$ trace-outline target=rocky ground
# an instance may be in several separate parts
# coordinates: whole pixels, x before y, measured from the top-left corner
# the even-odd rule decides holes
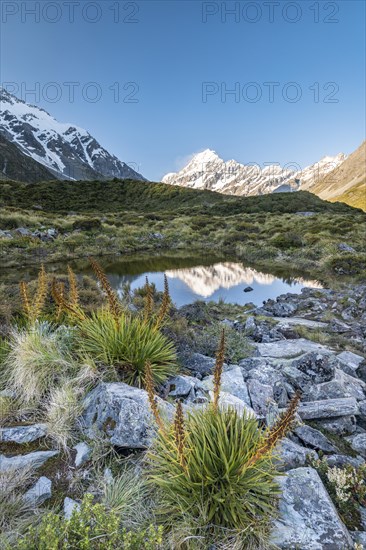
[[[283,441],[279,450],[281,457],[280,467],[285,473],[278,479],[283,492],[280,502],[280,513],[273,529],[272,540],[279,548],[308,550],[366,548],[366,509],[358,504],[357,519],[346,527],[340,516],[339,503],[326,485],[317,464],[325,457],[330,467],[344,468],[348,465],[357,468],[365,463],[366,453],[366,285],[340,290],[303,289],[301,295],[287,294],[266,302],[261,308],[251,307],[244,320],[226,319],[222,323],[233,328],[252,344],[249,356],[225,366],[220,401],[222,406],[233,406],[258,418],[261,423],[271,424],[297,390],[301,392],[301,401],[298,412],[298,422],[292,434]],[[72,451],[67,477],[87,477],[92,442],[102,432],[121,453],[145,450],[154,435],[146,391],[120,383],[100,383],[86,396],[81,424],[84,436]],[[23,497],[39,505],[50,499],[61,473],[61,461],[45,475],[45,464],[55,459],[59,451],[45,448],[45,425],[4,426],[0,431],[2,454],[0,458],[0,472],[29,465],[39,470],[41,476]],[[162,411],[169,416],[174,412],[173,400],[182,399],[185,409],[204,406],[212,397],[214,358],[195,353],[184,357],[182,373],[169,381],[158,401]],[[66,516],[79,503],[66,492],[63,496]]]

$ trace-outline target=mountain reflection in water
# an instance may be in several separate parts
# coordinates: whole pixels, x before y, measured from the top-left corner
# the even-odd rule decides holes
[[[178,307],[198,300],[215,301],[222,299],[229,303],[245,304],[252,301],[255,305],[261,305],[263,301],[270,298],[274,299],[281,294],[288,292],[299,293],[304,286],[322,288],[317,281],[306,281],[302,279],[285,280],[270,274],[266,274],[236,262],[220,262],[208,266],[198,265],[194,267],[174,269],[168,269],[164,271],[145,271],[139,274],[122,274],[119,265],[118,274],[111,269],[106,269],[108,277],[112,285],[118,293],[122,293],[124,284],[129,283],[133,289],[143,286],[147,275],[150,282],[155,284],[158,290],[163,290],[164,273],[168,276],[170,290],[173,301]],[[251,286],[254,290],[247,293],[243,291],[247,286]]]

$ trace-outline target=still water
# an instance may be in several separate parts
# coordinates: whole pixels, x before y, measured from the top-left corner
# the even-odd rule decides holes
[[[103,261],[102,264],[113,287],[118,293],[122,293],[124,285],[128,283],[132,290],[144,286],[146,275],[150,283],[154,283],[158,290],[163,290],[165,273],[167,277],[173,302],[179,307],[197,300],[212,301],[223,300],[228,303],[236,303],[242,305],[251,302],[258,306],[270,298],[274,299],[281,294],[289,292],[300,293],[303,287],[322,287],[317,281],[305,280],[288,276],[284,278],[262,272],[236,261],[216,261],[210,258],[181,258],[158,257],[148,260],[115,261],[111,262]],[[249,285],[254,290],[247,292],[243,292]]]

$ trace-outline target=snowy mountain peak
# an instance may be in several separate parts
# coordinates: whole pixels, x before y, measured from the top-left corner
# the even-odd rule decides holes
[[[258,195],[275,192],[286,192],[309,188],[317,181],[344,161],[346,157],[341,153],[334,157],[327,156],[315,164],[305,168],[301,171],[282,167],[278,164],[265,165],[262,169],[259,165],[253,163],[246,165],[233,160],[225,161],[218,156],[215,151],[208,149],[195,155],[185,167],[178,172],[166,174],[162,179],[163,183],[199,189],[206,189],[232,195]]]
[[[36,106],[28,104],[0,87],[0,132],[3,137],[12,142],[25,154],[44,166],[58,178],[75,180],[84,179],[95,179],[128,178],[142,180],[146,179],[133,169],[103,148],[88,131],[73,124],[67,123],[60,123],[45,110]]]

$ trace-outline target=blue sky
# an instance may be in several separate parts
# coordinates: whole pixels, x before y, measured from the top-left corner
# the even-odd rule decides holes
[[[135,2],[104,0],[100,2],[78,1],[1,1],[1,83],[14,83],[19,97],[44,108],[61,121],[70,122],[86,128],[108,149],[152,180],[158,180],[166,173],[180,168],[191,155],[206,148],[213,149],[226,160],[233,158],[244,163],[296,163],[302,167],[317,161],[321,156],[353,151],[365,138],[365,4],[362,0],[329,2],[321,0],[228,2],[174,1],[139,0]],[[39,98],[26,92],[31,89],[39,89]],[[74,99],[70,91],[74,86]]]

